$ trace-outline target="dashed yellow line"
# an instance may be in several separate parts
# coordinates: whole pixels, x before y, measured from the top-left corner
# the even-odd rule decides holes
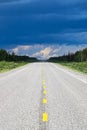
[[[45,91],[44,89],[43,94],[46,95],[47,93],[46,89]]]
[[[44,79],[45,79],[44,75],[44,71],[42,67],[42,81],[43,93],[45,95],[47,94],[46,88],[48,87],[45,85],[46,83]],[[42,120],[43,122],[47,122],[48,120],[48,113],[44,112],[42,114]],[[44,96],[43,95],[42,103],[46,105],[48,101],[47,100],[46,96]],[[45,106],[44,105],[44,107],[45,107]]]
[[[47,99],[45,98],[43,98],[43,104],[46,104],[47,103]]]
[[[44,84],[43,88],[45,89],[46,87]]]
[[[48,120],[48,113],[44,112],[46,113],[43,113],[42,118],[43,122],[47,122]]]

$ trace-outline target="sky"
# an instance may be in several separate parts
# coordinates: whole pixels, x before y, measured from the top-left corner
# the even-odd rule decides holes
[[[74,52],[83,48],[87,47],[87,0],[0,0],[0,48],[3,48],[11,52],[14,51],[16,55],[17,54],[24,55],[28,55],[32,57],[36,57],[40,59],[46,59],[50,57],[59,56],[65,54],[69,52]]]

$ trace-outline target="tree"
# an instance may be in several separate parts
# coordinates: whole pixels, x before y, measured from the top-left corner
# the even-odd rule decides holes
[[[0,49],[0,61],[4,61],[2,60],[7,61],[11,61],[20,62],[21,61],[32,62],[39,61],[37,59],[32,57],[27,56],[23,55],[25,56],[14,55],[16,54],[13,52],[11,53],[13,54],[11,54],[5,50],[4,49]]]
[[[76,62],[74,61],[78,62],[87,61],[87,48],[84,49],[79,51],[78,51],[74,53],[70,53],[70,52],[66,55],[64,54],[63,56],[55,57],[50,58],[48,61],[54,61],[52,62],[61,61]]]
[[[9,53],[5,50],[4,49],[0,49],[0,61],[5,60],[7,61],[9,57]]]
[[[85,48],[84,50],[83,48],[82,55],[82,59],[83,61],[87,61],[87,48]]]

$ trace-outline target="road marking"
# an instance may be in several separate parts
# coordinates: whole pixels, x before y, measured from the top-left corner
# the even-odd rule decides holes
[[[48,120],[48,113],[45,112],[45,114],[44,112],[42,118],[43,122],[47,122]]]
[[[87,84],[87,80],[81,77],[78,77],[77,74],[72,73],[72,69],[70,73],[69,70],[66,70],[66,68],[59,68],[57,65],[53,64],[53,66],[57,68],[59,70],[60,70],[73,77],[76,79],[78,79],[80,81],[85,83],[86,84]]]
[[[46,87],[47,86],[43,86],[44,90]]]
[[[47,93],[47,91],[45,89],[47,88],[45,84],[46,83],[44,79],[44,73],[42,69],[42,84],[43,90],[42,88],[43,92],[43,95],[44,93],[42,101],[43,104],[47,104],[47,99],[44,95],[48,94]],[[47,122],[48,120],[48,113],[44,112],[42,114],[42,120],[43,122]],[[43,105],[43,108],[45,112],[46,106],[47,105]],[[44,125],[45,125],[45,124],[44,123]]]
[[[43,93],[45,96],[47,94],[46,90],[44,90]]]
[[[46,104],[47,103],[47,99],[45,98],[43,98],[43,104]]]

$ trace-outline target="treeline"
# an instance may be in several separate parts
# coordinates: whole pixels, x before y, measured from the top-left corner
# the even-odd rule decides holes
[[[33,62],[37,61],[37,59],[32,57],[26,56],[25,55],[23,56],[16,55],[13,51],[11,54],[5,50],[4,49],[0,49],[0,61],[12,61],[19,62],[23,61],[28,62]]]
[[[77,51],[74,53],[70,53],[70,52],[66,55],[64,54],[63,56],[55,57],[51,57],[48,61],[54,62],[58,61],[62,61],[75,62],[80,62],[87,61],[87,48],[84,49],[79,51]]]

